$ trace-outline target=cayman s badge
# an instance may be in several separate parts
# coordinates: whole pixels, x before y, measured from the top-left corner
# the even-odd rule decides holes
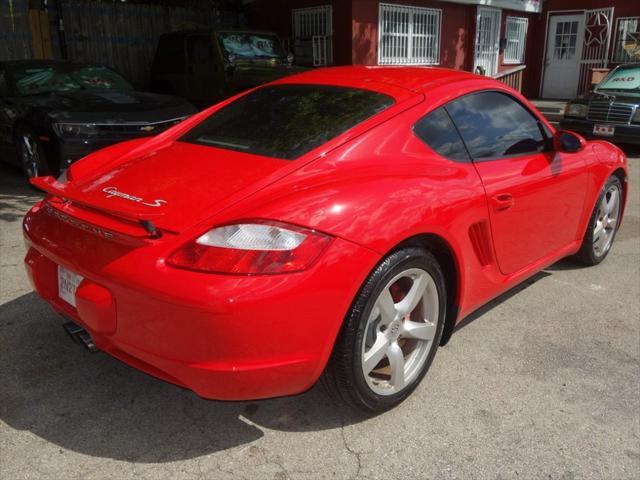
[[[143,198],[139,197],[119,191],[116,187],[111,186],[101,189],[106,195],[107,198],[117,197],[137,203],[139,203],[151,207],[159,207],[168,202],[162,199],[157,199],[152,202],[145,202]]]

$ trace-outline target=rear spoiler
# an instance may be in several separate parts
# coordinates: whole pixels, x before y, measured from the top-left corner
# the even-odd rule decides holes
[[[34,187],[54,196],[70,201],[80,206],[104,213],[112,217],[122,219],[139,224],[143,228],[149,233],[152,238],[158,237],[159,235],[152,220],[162,216],[161,212],[156,213],[144,212],[130,212],[106,208],[101,205],[96,205],[86,201],[81,193],[69,188],[69,184],[60,182],[54,176],[31,177],[30,182]]]

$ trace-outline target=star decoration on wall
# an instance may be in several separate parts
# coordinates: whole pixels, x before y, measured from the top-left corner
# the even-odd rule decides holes
[[[585,33],[585,42],[588,47],[598,47],[604,44],[606,41],[609,29],[609,20],[607,15],[603,12],[597,12],[590,17],[587,23]]]

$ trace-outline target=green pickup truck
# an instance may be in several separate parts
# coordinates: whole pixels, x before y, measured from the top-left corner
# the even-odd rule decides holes
[[[200,108],[204,108],[236,93],[276,79],[305,70],[305,68],[292,65],[293,55],[285,51],[277,35],[271,32],[236,30],[201,29],[175,32],[162,35],[159,40],[151,70],[150,89],[154,92],[181,96]]]

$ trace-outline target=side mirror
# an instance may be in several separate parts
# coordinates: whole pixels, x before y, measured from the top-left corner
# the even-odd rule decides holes
[[[585,148],[586,144],[586,140],[581,136],[574,132],[562,130],[559,130],[554,133],[553,139],[554,149],[558,151],[570,153],[578,152]]]

